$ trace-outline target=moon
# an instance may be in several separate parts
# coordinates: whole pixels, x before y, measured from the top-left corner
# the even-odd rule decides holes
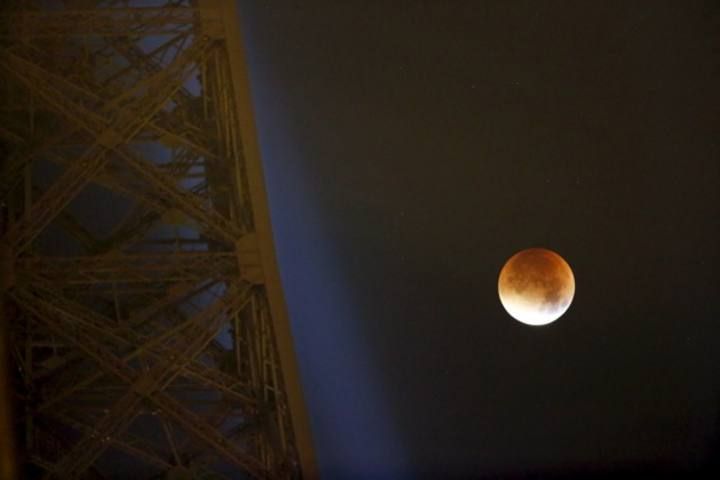
[[[559,254],[544,248],[531,248],[521,251],[509,258],[500,272],[498,283],[498,292],[502,305],[511,317],[527,325],[538,326],[546,325],[556,320],[566,312],[572,302],[575,292],[575,278],[569,265]]]

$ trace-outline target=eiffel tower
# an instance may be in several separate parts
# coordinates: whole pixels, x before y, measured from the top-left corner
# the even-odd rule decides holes
[[[17,0],[4,2],[0,14],[0,202],[2,310],[13,396],[18,473],[24,478],[67,479],[160,479],[313,478],[317,475],[275,256],[236,5],[233,0]]]

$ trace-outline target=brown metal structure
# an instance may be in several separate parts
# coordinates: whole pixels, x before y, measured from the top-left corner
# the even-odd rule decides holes
[[[10,374],[15,394],[15,424],[19,469],[29,478],[65,479],[80,478],[314,478],[315,474],[310,438],[275,258],[237,16],[233,0],[53,1],[4,1],[0,18],[0,141],[3,153],[0,177],[3,322],[7,328]]]

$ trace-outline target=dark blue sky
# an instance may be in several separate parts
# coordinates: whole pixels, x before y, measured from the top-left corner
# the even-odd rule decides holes
[[[286,298],[291,315],[296,351],[302,372],[304,390],[309,407],[318,460],[324,477],[385,474],[389,479],[399,472],[409,472],[408,458],[403,449],[382,384],[365,329],[365,314],[353,290],[353,281],[347,268],[348,255],[338,243],[336,226],[328,221],[326,200],[318,196],[318,185],[324,184],[332,189],[333,177],[317,178],[318,174],[306,161],[315,156],[297,129],[308,128],[315,113],[310,105],[293,107],[282,84],[278,84],[275,60],[268,58],[259,43],[264,38],[256,29],[255,5],[240,3],[248,13],[244,22],[255,106],[278,255]],[[302,103],[314,100],[306,97],[296,99]],[[363,192],[357,192],[362,202]]]
[[[463,2],[241,2],[254,99],[279,261],[321,470],[326,478],[577,474],[663,471],[703,474],[710,471],[718,446],[720,335],[718,291],[720,201],[718,149],[719,10],[712,2]],[[565,257],[576,272],[577,296],[567,315],[550,327],[535,330],[513,321],[503,312],[496,295],[497,272],[512,252],[532,246],[550,247]]]

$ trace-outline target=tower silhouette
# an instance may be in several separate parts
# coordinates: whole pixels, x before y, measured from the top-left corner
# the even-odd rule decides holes
[[[274,251],[237,12],[232,0],[47,1],[3,1],[0,23],[0,136],[2,159],[0,178],[3,318],[14,407],[18,468],[30,478],[199,478],[312,478],[316,476],[310,437]]]

